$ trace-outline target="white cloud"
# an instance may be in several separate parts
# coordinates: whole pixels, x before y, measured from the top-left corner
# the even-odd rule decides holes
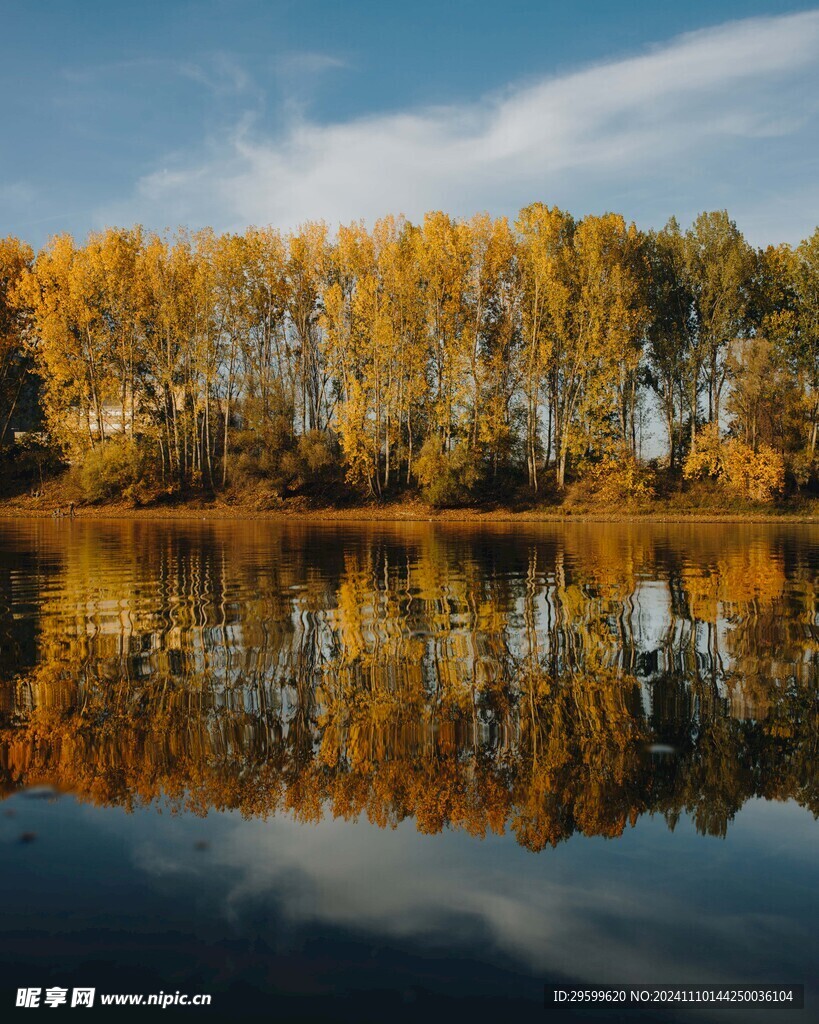
[[[299,51],[277,56],[273,61],[275,73],[282,76],[291,76],[318,75],[328,71],[343,69],[348,67],[347,61],[337,56],[314,51]]]
[[[819,10],[800,14],[747,20],[688,34],[643,54],[512,87],[472,103],[396,112],[325,124],[297,114],[276,137],[264,137],[247,111],[231,134],[211,139],[202,158],[159,169],[140,179],[130,200],[98,212],[102,221],[138,219],[155,226],[184,222],[236,228],[249,223],[272,223],[286,228],[307,219],[323,218],[333,223],[401,211],[414,218],[435,207],[466,215],[479,209],[508,213],[537,198],[582,211],[617,206],[638,219],[720,205],[741,208],[753,223],[767,224],[764,209],[781,196],[784,148],[801,141],[800,156],[818,156],[815,119],[819,105]],[[816,198],[814,169],[798,184]],[[810,230],[800,222],[787,225],[789,232]],[[624,189],[633,208],[623,208]]]
[[[278,920],[321,931],[326,925],[371,935],[374,941],[420,941],[425,945],[445,945],[452,957],[479,948],[488,961],[509,958],[536,977],[562,975],[595,984],[660,980],[670,983],[718,984],[769,971],[770,949],[775,947],[797,965],[810,945],[809,916],[778,911],[753,898],[755,880],[766,863],[783,863],[795,886],[811,864],[814,822],[810,813],[794,804],[751,800],[736,817],[725,841],[695,835],[685,819],[672,834],[661,820],[640,819],[637,830],[615,840],[573,838],[557,849],[534,854],[517,846],[512,836],[479,841],[458,831],[425,837],[409,819],[393,830],[327,817],[314,825],[300,824],[287,814],[238,822],[236,815],[210,815],[207,821],[212,846],[206,855],[193,855],[184,817],[179,824],[178,848],[170,844],[168,831],[155,833],[150,817],[112,823],[112,827],[132,829],[142,837],[134,853],[135,867],[159,879],[196,873],[237,929],[247,913],[273,900]],[[697,880],[728,871],[721,905],[712,907]],[[730,875],[739,853],[750,866],[747,876]]]

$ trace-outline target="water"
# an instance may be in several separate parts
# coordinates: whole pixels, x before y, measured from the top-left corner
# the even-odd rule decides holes
[[[765,1011],[765,1021],[811,1019],[819,998],[817,900],[819,677],[819,529],[813,527],[589,524],[468,529],[454,525],[288,526],[267,523],[0,522],[0,883],[2,889],[0,997],[11,1006],[19,986],[95,986],[100,993],[210,992],[212,1008],[178,1012],[210,1019],[405,1020],[543,1018],[543,984],[807,984],[805,1013]],[[756,1012],[679,1010],[626,1019],[756,1020]]]

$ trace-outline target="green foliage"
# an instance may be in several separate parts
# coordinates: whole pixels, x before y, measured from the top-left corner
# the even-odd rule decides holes
[[[272,420],[261,429],[237,431],[233,434],[232,455],[229,464],[229,478],[234,488],[240,490],[262,486],[281,499],[287,492],[323,486],[335,477],[340,461],[337,444],[330,432],[313,430],[297,438],[290,423],[283,416]]]

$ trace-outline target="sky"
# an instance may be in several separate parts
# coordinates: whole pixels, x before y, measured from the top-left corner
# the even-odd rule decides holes
[[[53,234],[69,232],[79,238],[108,224],[241,230],[250,223],[291,228],[311,218],[336,223],[402,212],[415,221],[434,208],[464,217],[480,211],[513,217],[521,206],[539,200],[581,215],[615,210],[642,227],[660,227],[673,213],[685,226],[702,210],[727,208],[752,243],[798,242],[819,224],[819,6],[763,0],[527,0],[415,0],[411,3],[358,0],[145,0],[140,4],[90,0],[0,0],[0,235],[12,233],[40,247]]]

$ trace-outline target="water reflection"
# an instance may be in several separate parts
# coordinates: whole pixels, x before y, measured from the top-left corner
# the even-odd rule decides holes
[[[332,816],[393,826],[409,817],[421,833],[457,828],[477,836],[511,830],[522,845],[536,851],[576,834],[617,836],[644,814],[662,815],[671,829],[687,813],[700,832],[723,836],[737,811],[751,798],[793,799],[816,816],[818,743],[816,577],[819,570],[819,533],[811,528],[589,525],[472,530],[426,526],[323,528],[252,524],[77,523],[6,523],[0,529],[0,773],[5,790],[42,783],[73,790],[84,800],[130,807],[164,798],[195,811],[237,809],[250,818],[285,810],[306,821]]]

